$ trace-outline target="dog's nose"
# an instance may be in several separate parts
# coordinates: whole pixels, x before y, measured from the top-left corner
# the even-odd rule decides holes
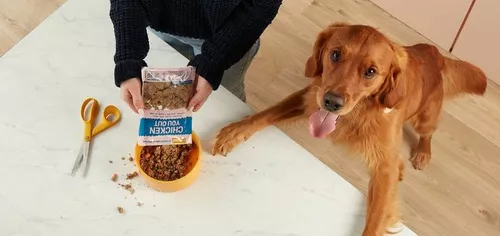
[[[326,92],[324,96],[323,101],[324,108],[329,111],[334,112],[339,110],[343,107],[344,103],[344,99],[341,97],[337,95],[330,92]]]

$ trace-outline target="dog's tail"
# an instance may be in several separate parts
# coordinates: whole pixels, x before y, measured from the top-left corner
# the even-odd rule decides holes
[[[487,78],[485,74],[481,69],[474,65],[468,62],[449,58],[444,58],[444,66],[442,74],[444,81],[444,90],[446,98],[453,98],[465,94],[482,95],[485,93],[487,85]]]

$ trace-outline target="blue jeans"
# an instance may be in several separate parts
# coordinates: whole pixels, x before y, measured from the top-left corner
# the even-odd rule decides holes
[[[246,96],[244,82],[244,77],[247,70],[258,51],[260,47],[260,39],[258,39],[245,55],[236,63],[226,70],[225,70],[222,78],[221,85],[227,89],[236,96],[243,101],[246,102]],[[157,31],[151,28],[148,28],[160,38],[171,46],[188,59],[191,60],[196,55],[200,54],[204,40],[192,38],[177,36]]]

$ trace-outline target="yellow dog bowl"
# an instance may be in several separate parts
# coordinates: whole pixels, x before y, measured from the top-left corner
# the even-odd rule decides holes
[[[193,132],[192,135],[193,145],[194,145],[189,157],[188,166],[186,170],[186,174],[181,178],[172,181],[168,181],[158,180],[152,177],[147,175],[143,170],[140,164],[141,154],[143,147],[136,144],[135,149],[135,161],[138,168],[140,174],[144,179],[147,184],[152,188],[158,191],[163,192],[173,192],[184,189],[192,184],[197,178],[199,176],[201,163],[201,149],[202,151],[201,143],[198,136]]]

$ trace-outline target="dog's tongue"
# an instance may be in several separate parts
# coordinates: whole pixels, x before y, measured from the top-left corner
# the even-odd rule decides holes
[[[335,129],[336,125],[336,120],[338,116],[328,112],[322,109],[319,109],[318,111],[312,114],[309,118],[309,131],[312,136],[318,138],[323,138],[333,131]]]

